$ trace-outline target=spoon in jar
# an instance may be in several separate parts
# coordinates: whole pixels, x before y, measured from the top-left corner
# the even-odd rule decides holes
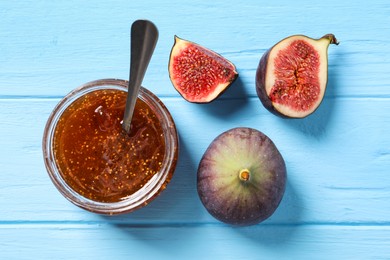
[[[158,39],[158,31],[156,27],[152,22],[145,20],[137,20],[132,24],[131,31],[131,48],[130,71],[127,100],[126,103],[122,127],[128,134],[130,131],[132,118],[140,87],[155,47]]]

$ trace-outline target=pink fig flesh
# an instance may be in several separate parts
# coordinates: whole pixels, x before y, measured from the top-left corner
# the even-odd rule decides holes
[[[170,55],[169,66],[169,76],[174,87],[181,95],[187,101],[195,103],[208,103],[214,100],[222,94],[232,83],[238,76],[235,66],[229,61],[217,53],[197,44],[180,38],[175,35],[175,41]]]
[[[295,35],[284,39],[275,45],[263,55],[258,66],[256,74],[256,87],[257,93],[261,101],[266,108],[273,113],[284,117],[301,118],[308,116],[318,108],[324,96],[327,84],[328,66],[328,55],[327,51],[330,44],[339,44],[333,34],[328,34],[319,39],[314,39],[301,35]]]

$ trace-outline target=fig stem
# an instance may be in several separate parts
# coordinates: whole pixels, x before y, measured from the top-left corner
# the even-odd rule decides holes
[[[239,172],[239,176],[240,180],[245,181],[245,182],[249,180],[250,176],[250,171],[247,169],[243,169]]]
[[[323,38],[327,38],[329,40],[329,44],[333,44],[338,45],[339,43],[336,38],[335,35],[331,34],[327,34],[322,37]]]

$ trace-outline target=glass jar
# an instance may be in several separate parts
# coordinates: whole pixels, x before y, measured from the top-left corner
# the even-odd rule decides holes
[[[49,175],[53,183],[63,196],[71,202],[80,207],[89,211],[101,214],[110,215],[124,213],[128,213],[146,205],[163,191],[171,179],[177,164],[179,144],[178,143],[178,136],[175,124],[168,110],[162,102],[152,93],[141,86],[138,99],[142,100],[155,115],[157,119],[161,124],[163,137],[165,144],[165,152],[162,160],[160,169],[143,186],[133,193],[120,200],[112,202],[105,202],[97,201],[82,195],[74,189],[67,182],[64,177],[64,169],[60,169],[54,148],[54,137],[58,123],[63,114],[72,103],[87,94],[99,90],[118,90],[127,92],[128,82],[124,80],[114,79],[103,79],[87,83],[77,88],[64,97],[57,105],[49,117],[44,131],[43,142],[43,150],[44,162]]]

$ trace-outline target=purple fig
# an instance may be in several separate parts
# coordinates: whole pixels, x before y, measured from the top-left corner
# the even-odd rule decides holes
[[[264,134],[255,129],[242,127],[232,129],[221,134],[208,147],[201,160],[198,168],[197,183],[198,193],[203,204],[210,214],[221,221],[229,224],[242,226],[256,224],[266,219],[272,215],[278,206],[284,194],[286,181],[286,168],[285,163],[280,153],[273,142]]]

